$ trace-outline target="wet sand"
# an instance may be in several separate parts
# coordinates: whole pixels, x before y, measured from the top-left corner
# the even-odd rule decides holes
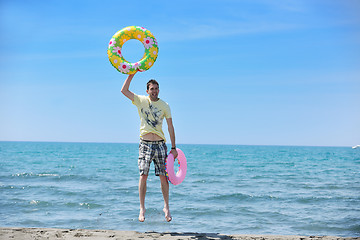
[[[70,240],[80,240],[84,239],[89,240],[142,240],[154,239],[179,240],[192,240],[196,239],[203,240],[268,240],[342,240],[360,240],[360,237],[349,237],[347,238],[331,236],[296,236],[288,235],[290,236],[278,235],[225,235],[217,233],[201,233],[191,232],[187,233],[175,232],[166,232],[162,233],[158,232],[147,232],[143,233],[132,231],[97,230],[75,229],[64,229],[42,228],[0,228],[0,240],[14,239],[25,240],[61,239]]]

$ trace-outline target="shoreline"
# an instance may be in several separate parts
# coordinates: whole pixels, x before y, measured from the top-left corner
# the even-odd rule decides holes
[[[307,236],[285,235],[261,235],[241,234],[227,235],[216,233],[179,232],[144,232],[129,231],[107,230],[79,229],[68,229],[46,228],[35,228],[13,227],[0,227],[0,240],[13,239],[31,240],[34,239],[40,240],[45,239],[79,240],[83,239],[90,240],[104,240],[108,239],[115,240],[144,240],[149,239],[184,240],[196,239],[203,240],[271,240],[360,240],[360,237],[347,237],[325,236]]]

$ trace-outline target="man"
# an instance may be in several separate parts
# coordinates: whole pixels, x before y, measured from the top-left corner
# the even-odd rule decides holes
[[[170,222],[172,219],[169,207],[169,184],[166,177],[165,166],[165,162],[167,155],[167,148],[165,143],[166,139],[162,130],[162,123],[164,118],[166,118],[169,133],[172,146],[171,151],[175,158],[176,158],[178,154],[176,150],[175,139],[175,134],[170,109],[167,103],[163,101],[158,97],[159,93],[159,84],[154,80],[150,80],[147,84],[147,91],[148,96],[144,96],[136,95],[128,89],[135,74],[128,76],[124,83],[121,91],[125,96],[131,100],[133,104],[137,106],[140,118],[140,134],[139,155],[138,164],[140,172],[139,187],[139,195],[140,205],[139,222],[145,222],[145,206],[146,184],[150,167],[150,163],[154,160],[155,170],[155,175],[160,177],[161,187],[164,200],[164,206],[163,210],[165,214],[166,221]]]

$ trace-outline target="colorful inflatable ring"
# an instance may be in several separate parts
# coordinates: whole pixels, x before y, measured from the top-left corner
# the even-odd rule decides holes
[[[142,27],[136,26],[129,26],[118,31],[110,40],[107,53],[111,63],[116,69],[122,73],[127,74],[133,74],[139,71],[143,72],[151,68],[156,60],[158,53],[158,45],[156,40],[152,33],[148,30]],[[121,53],[121,49],[124,43],[131,39],[136,39],[142,42],[145,48],[145,52],[142,59],[135,63],[131,63],[125,60]]]
[[[178,155],[177,159],[180,166],[178,171],[175,175],[174,168],[174,164],[175,160],[173,155],[170,153],[167,158],[165,164],[166,171],[166,175],[168,179],[172,184],[177,185],[181,183],[184,179],[186,175],[187,169],[187,163],[186,158],[184,154],[181,150],[177,148]]]

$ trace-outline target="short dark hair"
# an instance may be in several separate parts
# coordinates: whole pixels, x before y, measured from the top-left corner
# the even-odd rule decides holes
[[[150,84],[154,84],[158,85],[159,88],[159,84],[156,80],[152,79],[148,81],[147,86],[147,90],[149,90],[149,88]]]

